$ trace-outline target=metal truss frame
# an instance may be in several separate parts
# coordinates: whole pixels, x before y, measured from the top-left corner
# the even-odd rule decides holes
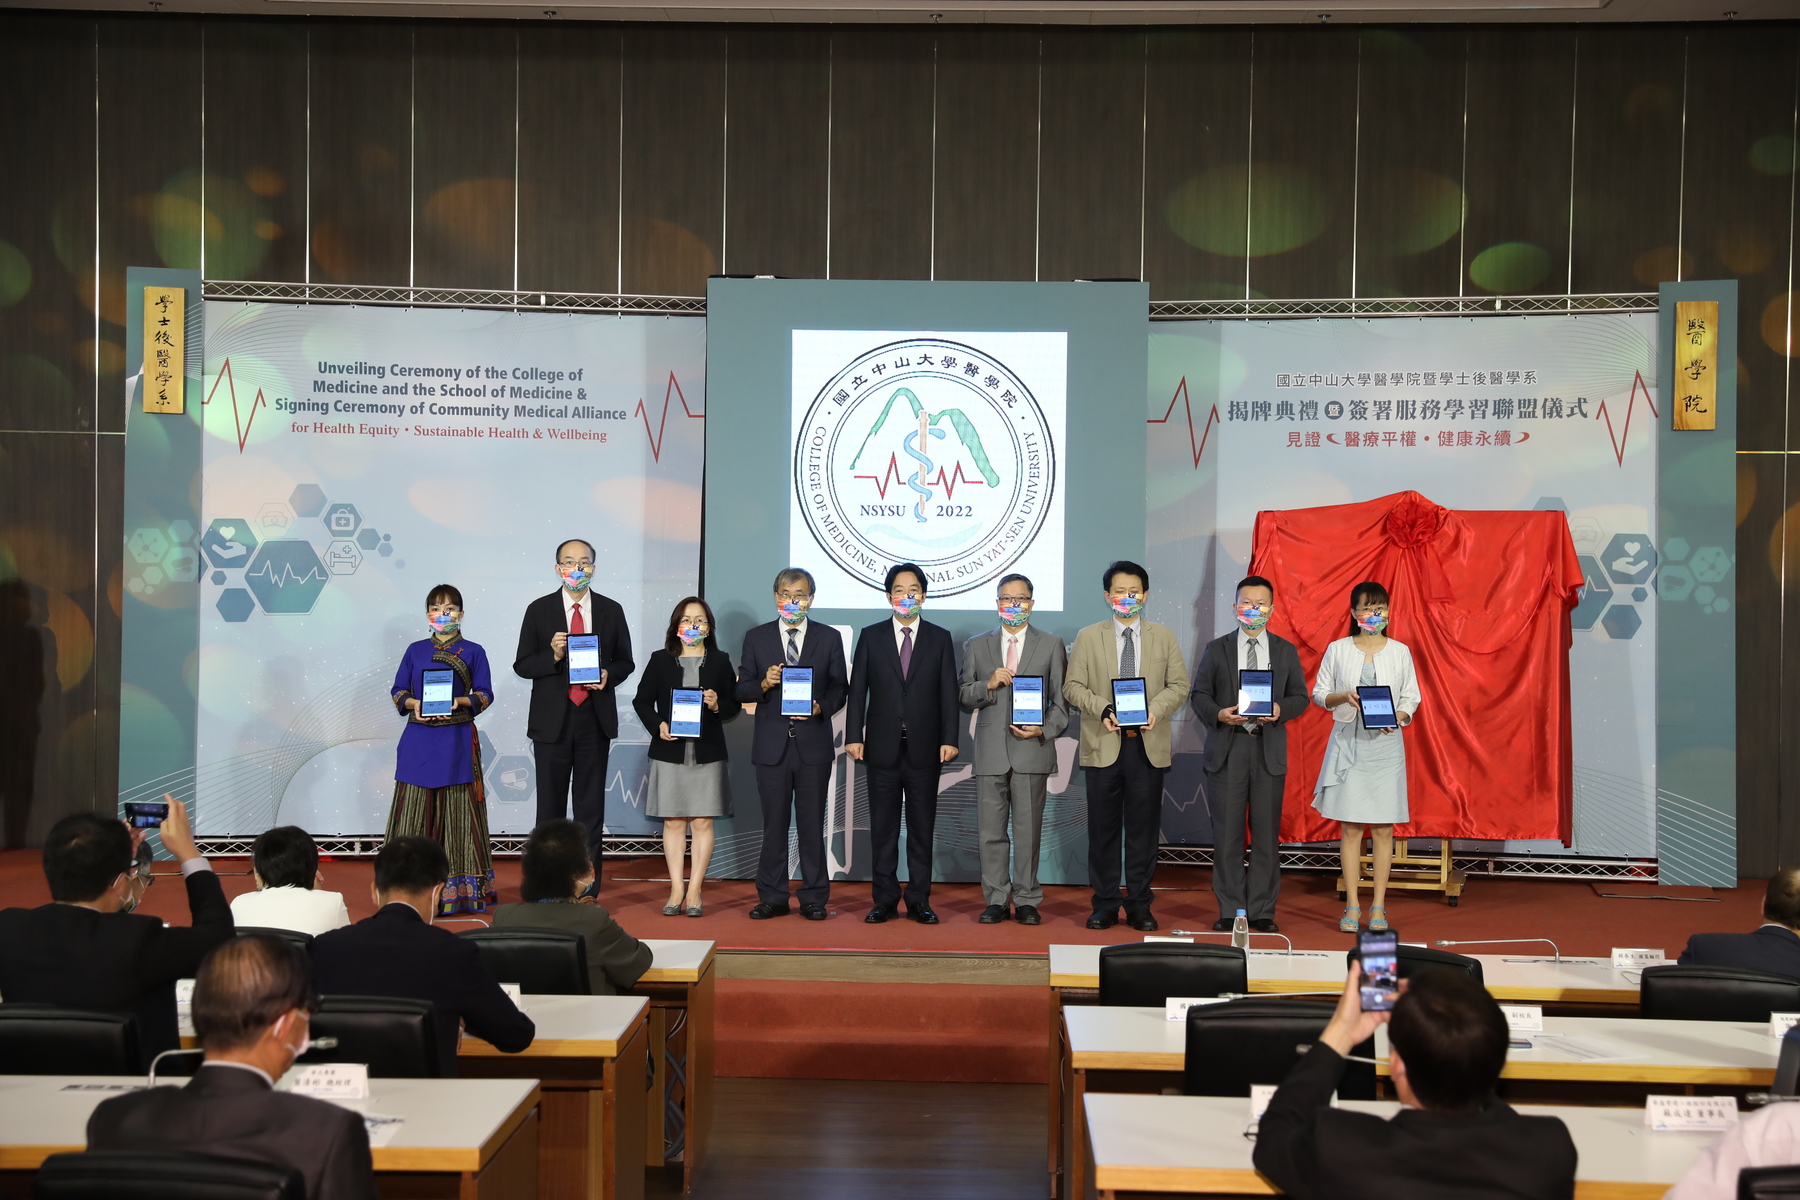
[[[394,307],[488,309],[512,311],[575,311],[653,315],[705,315],[705,297],[578,293],[275,282],[208,280],[203,283],[203,297],[208,300],[270,301],[288,303],[359,305]]]
[[[1502,315],[1658,312],[1658,295],[1653,292],[1513,296],[1305,299],[1160,300],[1150,302],[1151,320],[1235,319],[1290,319],[1334,316],[1361,317],[1486,316]]]
[[[1498,853],[1458,852],[1453,847],[1452,858],[1453,867],[1469,875],[1518,878],[1579,879],[1619,882],[1658,883],[1658,860],[1590,857],[1575,855],[1510,855]],[[1285,871],[1339,872],[1340,866],[1337,849],[1286,845],[1279,850],[1280,867]],[[1212,866],[1213,846],[1163,844],[1159,848],[1158,865]],[[1437,839],[1415,839],[1433,842]]]

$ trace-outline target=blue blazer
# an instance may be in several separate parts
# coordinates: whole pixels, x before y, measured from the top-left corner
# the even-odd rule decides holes
[[[1680,964],[1750,968],[1800,978],[1800,936],[1785,926],[1768,924],[1750,933],[1705,933],[1693,935],[1678,960]]]
[[[801,645],[798,665],[814,669],[814,698],[821,708],[820,714],[797,722],[781,715],[779,686],[764,692],[763,677],[771,665],[786,664],[785,637],[778,620],[757,626],[746,632],[739,660],[737,699],[742,703],[757,703],[753,731],[752,764],[771,766],[780,764],[791,740],[805,764],[830,765],[836,754],[831,719],[844,707],[849,690],[842,636],[837,630],[810,618]]]

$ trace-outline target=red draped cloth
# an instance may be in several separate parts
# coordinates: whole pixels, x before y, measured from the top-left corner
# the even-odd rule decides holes
[[[1327,645],[1348,634],[1350,589],[1366,579],[1382,582],[1393,597],[1390,635],[1410,647],[1422,696],[1418,719],[1405,732],[1410,823],[1397,827],[1398,834],[1489,839],[1572,839],[1572,752],[1568,656],[1572,612],[1584,579],[1564,513],[1552,511],[1451,511],[1410,490],[1362,503],[1257,514],[1250,571],[1272,580],[1277,601],[1270,629],[1295,643],[1309,681],[1315,677]],[[1335,840],[1339,826],[1319,817],[1311,802],[1332,721],[1324,710],[1310,704],[1307,714],[1289,724],[1289,762],[1280,840],[1291,843]]]

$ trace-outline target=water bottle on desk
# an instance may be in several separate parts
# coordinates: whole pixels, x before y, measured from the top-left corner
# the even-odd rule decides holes
[[[1237,909],[1231,932],[1231,944],[1236,947],[1247,949],[1249,944],[1249,930],[1245,909]]]

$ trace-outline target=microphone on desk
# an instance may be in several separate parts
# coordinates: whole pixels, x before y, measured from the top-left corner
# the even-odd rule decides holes
[[[147,1087],[157,1087],[157,1072],[162,1059],[172,1056],[179,1055],[202,1054],[205,1050],[199,1047],[186,1049],[172,1049],[161,1052],[154,1057],[147,1074]],[[334,1037],[323,1037],[308,1040],[295,1057],[314,1049],[326,1050],[335,1048],[339,1041]]]
[[[1553,947],[1554,961],[1560,965],[1562,958],[1555,942],[1547,938],[1512,938],[1510,939],[1461,940],[1448,940],[1440,939],[1433,942],[1436,947],[1475,945],[1535,943],[1549,944]]]
[[[1229,937],[1234,935],[1229,931],[1195,930],[1171,929],[1171,936],[1214,936]],[[1252,930],[1248,936],[1269,936],[1279,938],[1287,945],[1286,953],[1291,955],[1292,951],[1291,941],[1286,935]]]
[[[336,1037],[328,1037],[314,1038],[309,1040],[300,1052],[301,1055],[315,1049],[327,1050],[336,1048],[339,1043]]]

